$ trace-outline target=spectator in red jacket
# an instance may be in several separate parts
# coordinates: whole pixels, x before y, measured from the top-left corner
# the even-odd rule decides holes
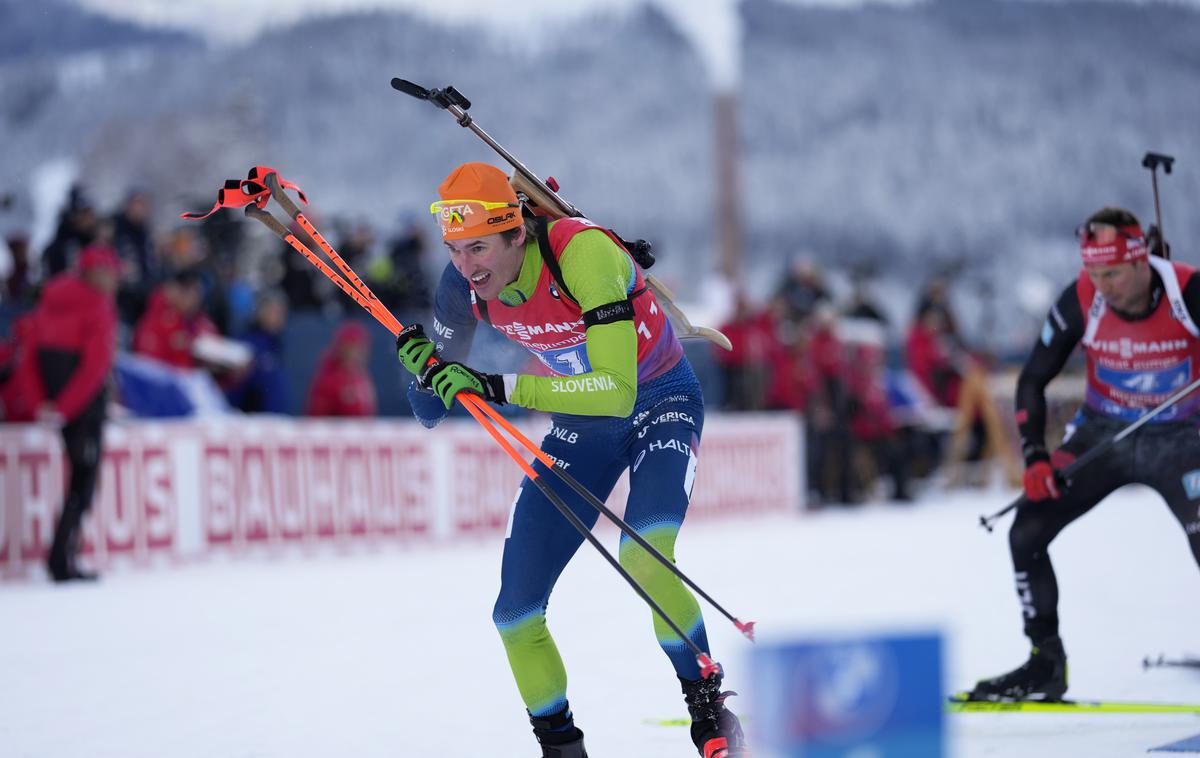
[[[945,312],[938,308],[925,308],[920,311],[908,334],[906,346],[906,356],[909,367],[914,376],[939,404],[946,407],[957,407],[962,378],[957,364],[952,333]]]
[[[96,578],[80,570],[76,562],[82,518],[91,505],[102,456],[102,430],[106,411],[107,379],[115,358],[117,321],[114,299],[119,279],[119,261],[113,249],[93,245],[80,252],[77,273],[67,272],[54,277],[47,285],[32,316],[25,355],[27,359],[19,370],[29,376],[27,387],[37,408],[37,420],[60,427],[70,468],[70,480],[48,558],[48,569],[55,582]]]
[[[743,292],[738,292],[735,301],[735,311],[730,320],[719,328],[732,342],[731,351],[714,347],[714,356],[724,378],[726,409],[738,411],[764,410],[767,403],[767,396],[776,357],[785,350],[777,335],[776,319],[770,309],[754,307]]]
[[[965,369],[972,359],[963,348],[959,339],[953,318],[943,293],[933,299],[926,297],[918,307],[917,317],[908,334],[906,345],[906,355],[909,368],[915,378],[940,406],[950,408],[958,407]],[[981,414],[977,412],[972,424],[970,444],[965,457],[967,461],[974,462],[982,458],[985,447],[986,433]],[[937,456],[941,455],[941,441],[939,441]],[[944,291],[935,288],[935,294]]]
[[[819,378],[808,353],[809,336],[801,331],[797,336],[798,341],[796,345],[785,346],[772,356],[771,375],[768,386],[766,402],[768,408],[778,410],[792,410],[807,415],[812,409],[818,396]]]
[[[369,351],[369,334],[365,326],[356,322],[345,322],[337,331],[332,342],[323,355],[310,389],[306,414],[310,416],[368,417],[376,414],[376,394],[372,379],[366,368]]]
[[[217,334],[218,330],[202,309],[203,291],[199,277],[192,270],[185,270],[176,274],[152,293],[146,311],[136,326],[133,343],[134,351],[180,369],[196,368],[198,364],[192,352],[194,340],[204,334]]]
[[[878,471],[887,474],[892,481],[891,499],[906,502],[911,499],[908,489],[909,452],[902,436],[902,431],[893,416],[887,395],[884,355],[882,347],[874,344],[860,343],[847,348],[847,371],[846,378],[850,427],[856,442],[869,451]]]

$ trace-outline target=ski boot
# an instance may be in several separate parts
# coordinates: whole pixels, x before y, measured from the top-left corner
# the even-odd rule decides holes
[[[1067,690],[1067,664],[1065,652],[1060,637],[1054,636],[1045,639],[1032,647],[1031,655],[1027,662],[1011,672],[989,679],[980,680],[968,694],[968,700],[985,701],[1060,701]]]
[[[741,726],[737,717],[725,707],[724,701],[736,692],[721,692],[722,677],[718,673],[705,679],[695,680],[680,679],[684,696],[692,722],[690,734],[702,758],[739,758],[748,755]]]
[[[573,725],[573,715],[565,704],[561,710],[544,717],[530,716],[533,731],[542,749],[542,758],[587,758],[587,754],[583,741],[583,732]]]

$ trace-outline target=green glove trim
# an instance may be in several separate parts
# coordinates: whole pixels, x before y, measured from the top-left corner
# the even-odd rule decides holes
[[[410,372],[419,377],[431,358],[436,352],[436,345],[427,338],[420,324],[411,324],[402,329],[397,335],[396,343],[398,357],[404,367]]]
[[[432,372],[425,379],[430,389],[441,398],[447,409],[451,408],[458,392],[463,391],[484,395],[484,387],[480,378],[472,371],[460,363],[443,364]]]
[[[404,367],[414,375],[419,375],[436,351],[436,344],[424,337],[413,337],[398,348],[398,357]]]

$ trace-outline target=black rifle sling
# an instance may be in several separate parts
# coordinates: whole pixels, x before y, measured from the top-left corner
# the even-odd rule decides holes
[[[549,234],[549,225],[545,217],[536,217],[535,222],[537,230],[537,238],[540,255],[551,274],[552,278],[560,293],[573,303],[578,303],[563,280],[562,271],[550,245]]]

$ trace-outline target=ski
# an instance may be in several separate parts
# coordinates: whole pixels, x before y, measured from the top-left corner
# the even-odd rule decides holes
[[[1015,712],[1038,713],[1122,713],[1126,714],[1175,713],[1188,713],[1200,715],[1200,704],[1155,703],[1145,702],[1081,700],[1046,701],[974,701],[966,699],[966,693],[958,693],[947,698],[946,710],[952,713],[1010,713]]]
[[[692,721],[688,718],[674,718],[670,719],[645,719],[642,723],[647,726],[666,727],[690,727]]]
[[[1160,668],[1190,668],[1200,670],[1200,658],[1187,657],[1174,659],[1168,658],[1164,654],[1159,654],[1155,659],[1147,655],[1143,660],[1143,669]]]
[[[691,719],[686,717],[680,718],[646,718],[641,722],[644,726],[673,728],[684,727],[690,727],[693,723]],[[743,725],[750,723],[752,718],[744,714],[739,717]]]
[[[1200,715],[1200,704],[1158,703],[1126,701],[1075,700],[1053,701],[971,701],[965,699],[965,692],[947,697],[946,710],[950,713],[1063,713],[1160,714],[1182,713]],[[646,719],[642,722],[645,726],[663,727],[686,727],[691,725],[690,719],[682,718]]]

